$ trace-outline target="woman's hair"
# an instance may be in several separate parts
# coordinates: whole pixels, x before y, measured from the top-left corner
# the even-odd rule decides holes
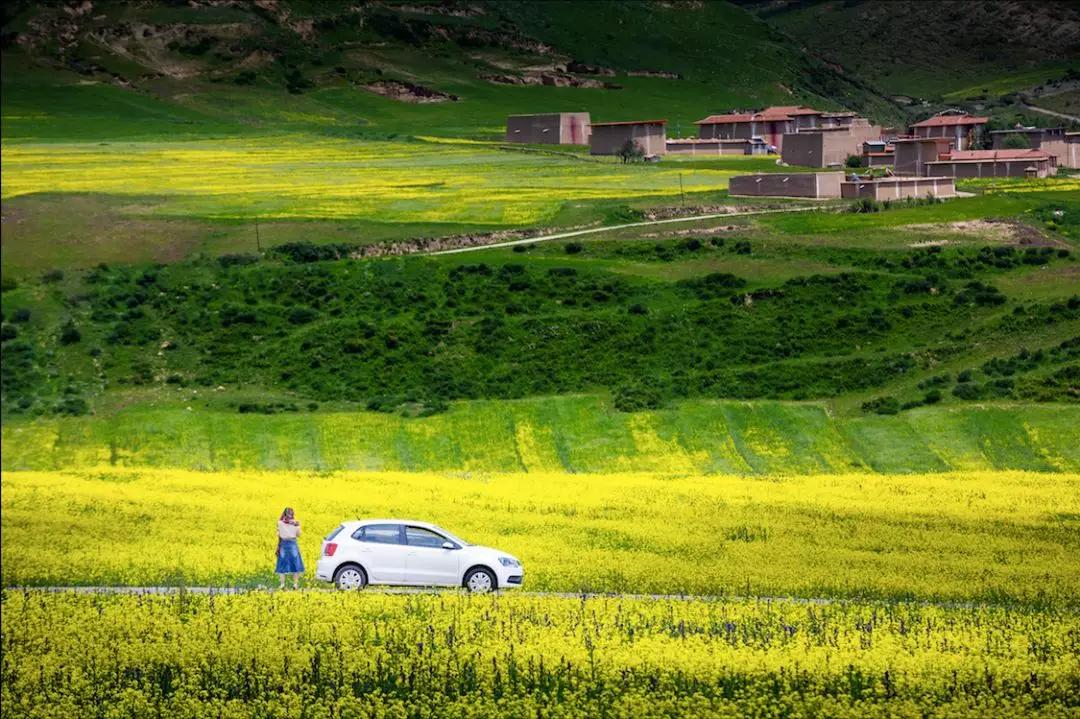
[[[292,507],[286,507],[283,511],[280,520],[289,520],[294,519],[295,513]]]

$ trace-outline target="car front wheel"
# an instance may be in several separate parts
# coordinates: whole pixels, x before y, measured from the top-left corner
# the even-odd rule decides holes
[[[334,582],[337,588],[341,590],[358,590],[363,588],[367,583],[367,579],[366,574],[363,569],[354,565],[346,565],[337,570],[334,577]]]
[[[484,593],[492,591],[497,588],[496,578],[488,569],[478,568],[470,571],[465,578],[464,583],[465,588],[474,593]]]

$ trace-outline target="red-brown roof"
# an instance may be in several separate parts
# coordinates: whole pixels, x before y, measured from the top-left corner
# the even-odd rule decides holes
[[[941,161],[987,161],[1010,160],[1037,160],[1048,159],[1052,156],[1044,151],[1033,149],[1003,149],[999,150],[985,150],[951,151],[940,155]]]
[[[920,122],[913,124],[912,127],[926,127],[945,126],[985,124],[990,118],[984,117],[977,117],[964,114],[966,115],[944,115],[936,116]]]
[[[591,127],[617,126],[638,125],[654,125],[658,124],[663,125],[667,124],[667,119],[661,119],[657,120],[622,121],[610,122],[592,122]]]
[[[802,106],[773,106],[754,113],[735,113],[712,115],[694,123],[698,125],[709,124],[720,124],[757,121],[783,121],[788,120],[797,115],[823,115],[821,111]]]
[[[749,122],[753,120],[755,115],[746,113],[738,113],[734,114],[730,114],[712,115],[693,123],[698,125],[707,124],[719,124],[741,122]]]

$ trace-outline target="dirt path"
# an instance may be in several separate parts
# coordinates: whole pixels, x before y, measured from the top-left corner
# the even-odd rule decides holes
[[[1058,118],[1067,120],[1071,122],[1076,122],[1080,123],[1080,117],[1070,115],[1038,107],[1031,105],[1025,104],[1024,107],[1031,111]]]
[[[719,213],[646,221],[584,229],[508,241],[435,251],[427,253],[433,255],[453,254],[513,246],[575,237],[629,228],[650,226],[712,219],[742,217],[755,215],[815,211],[826,209],[818,206],[801,206],[792,208],[724,213]]]

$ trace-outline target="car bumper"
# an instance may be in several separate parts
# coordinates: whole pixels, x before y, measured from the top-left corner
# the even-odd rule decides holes
[[[317,563],[315,572],[315,576],[317,580],[329,582],[333,580],[333,573],[336,568],[336,563],[333,562],[332,558],[322,557]]]
[[[504,567],[500,566],[497,570],[498,589],[511,589],[522,588],[524,581],[524,568],[520,566],[516,567]]]

